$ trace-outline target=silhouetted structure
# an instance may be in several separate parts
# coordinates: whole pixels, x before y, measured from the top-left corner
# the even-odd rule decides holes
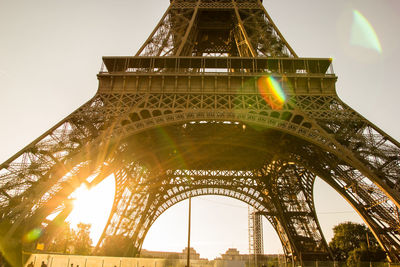
[[[248,263],[250,258],[250,260],[251,264],[249,265],[255,266],[253,258],[254,254],[242,254],[235,248],[230,248],[223,254],[221,254],[221,260],[230,261],[242,261]],[[277,260],[279,256],[278,254],[258,254],[259,266],[260,266],[264,263],[268,262],[269,260],[272,261],[277,261]]]
[[[181,251],[183,252],[178,252],[158,251],[151,251],[143,249],[140,254],[141,257],[157,258],[172,259],[186,259],[187,257],[187,246],[186,248]],[[193,260],[200,260],[200,254],[196,252],[196,250],[195,249],[191,247],[190,250],[190,258]]]
[[[259,213],[253,208],[249,206],[248,209],[248,227],[249,249],[249,261],[255,262],[255,266],[258,266],[258,261],[260,257],[260,256],[264,254],[264,245],[262,221],[262,215]]]
[[[126,255],[137,255],[150,226],[163,212],[176,203],[191,196],[208,195],[221,195],[236,198],[251,205],[269,220],[279,235],[286,256],[297,261],[330,259],[331,255],[316,217],[312,191],[315,176],[319,176],[335,189],[357,210],[393,261],[400,261],[399,209],[400,205],[400,144],[342,102],[337,96],[331,58],[299,58],[283,37],[259,0],[174,0],[150,36],[134,57],[103,57],[104,66],[98,75],[99,89],[93,98],[0,166],[0,197],[1,241],[7,255],[22,249],[22,237],[33,230],[47,225],[46,217],[55,211],[68,210],[67,198],[82,182],[94,186],[113,173],[116,180],[116,192],[113,208],[98,247],[107,236],[123,234],[131,239],[131,246],[125,250]]]

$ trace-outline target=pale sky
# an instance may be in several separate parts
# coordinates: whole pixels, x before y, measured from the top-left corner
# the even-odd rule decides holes
[[[153,29],[169,4],[169,0],[87,0],[83,1],[73,0],[0,0],[0,162],[3,162],[87,101],[97,92],[97,82],[96,75],[100,68],[102,56],[134,55]],[[345,102],[394,138],[400,141],[400,128],[398,116],[400,93],[398,86],[398,61],[400,57],[397,50],[400,45],[399,29],[400,23],[400,1],[396,0],[264,0],[264,5],[283,35],[300,57],[332,57],[335,72],[338,76],[337,93]],[[213,258],[224,252],[230,247],[237,247],[242,254],[248,252],[247,225],[247,206],[239,201],[218,197],[203,197],[193,199],[193,222],[192,246],[204,257]],[[166,211],[151,228],[143,247],[151,250],[180,251],[186,246],[187,202],[182,202]],[[360,221],[358,217],[340,197],[321,181],[316,181],[315,198],[320,221],[327,240],[332,237],[332,226],[345,220]],[[355,9],[366,18],[375,31],[382,48],[381,52],[365,44],[367,39],[358,40],[362,26],[353,24]],[[282,250],[276,235],[268,224],[264,223],[265,227],[264,238],[266,253],[276,253]],[[104,210],[92,208],[100,213],[105,214]],[[95,224],[102,224],[99,218]]]

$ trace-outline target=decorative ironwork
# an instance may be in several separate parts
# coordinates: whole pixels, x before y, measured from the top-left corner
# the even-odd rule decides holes
[[[0,167],[0,228],[4,233],[1,238],[2,247],[9,252],[21,250],[23,235],[32,229],[52,225],[46,219],[49,214],[70,209],[68,196],[83,183],[95,185],[113,173],[116,180],[116,192],[113,207],[107,225],[97,246],[98,249],[108,236],[123,234],[133,241],[125,255],[137,255],[152,223],[169,207],[191,196],[215,194],[236,198],[252,206],[269,220],[279,235],[286,257],[298,260],[324,260],[332,258],[316,216],[312,191],[315,177],[322,178],[345,198],[360,214],[392,261],[400,261],[400,144],[338,99],[335,88],[336,77],[333,72],[330,59],[298,58],[272,21],[259,0],[174,0],[158,25],[135,57],[104,57],[102,69],[98,75],[99,87],[97,94],[85,104],[5,162]],[[261,77],[273,79],[276,86],[281,86],[286,100],[277,106],[273,92],[263,92],[259,82]]]

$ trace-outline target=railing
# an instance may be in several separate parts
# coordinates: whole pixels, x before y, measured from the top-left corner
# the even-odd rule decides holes
[[[165,73],[242,73],[269,73],[282,74],[311,75],[334,75],[332,64],[332,60],[328,58],[273,58],[259,57],[255,58],[233,57],[103,57],[103,62],[100,73],[141,73],[156,72]]]
[[[349,265],[345,263],[347,262],[331,261],[303,261],[303,264],[297,263],[278,261],[267,261],[265,262],[260,262],[257,267],[296,267],[300,266],[303,267],[345,267],[349,266],[366,267],[400,267],[400,264],[396,264],[387,262],[357,262],[352,265]],[[250,263],[250,264],[246,264],[246,267],[256,267]]]
[[[184,267],[186,264],[186,260],[182,259],[139,258],[116,257],[94,256],[66,255],[56,254],[25,254],[26,262],[23,266],[41,267],[43,263],[48,267],[68,267],[72,266],[89,267],[98,267],[102,266],[107,267]],[[204,259],[190,261],[192,267],[209,267],[228,266],[230,265],[240,267],[295,267],[299,266],[306,267],[347,267],[346,262],[330,261],[304,261],[301,263],[286,262],[283,260],[273,259],[258,261],[257,266],[252,262],[241,260],[211,260],[211,261]],[[378,262],[358,262],[353,265],[359,267],[400,267],[400,263]]]

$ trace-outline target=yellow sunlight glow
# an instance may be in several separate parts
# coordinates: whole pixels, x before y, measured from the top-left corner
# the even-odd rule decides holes
[[[91,237],[94,244],[97,242],[107,222],[112,207],[115,191],[115,180],[112,174],[95,187],[89,190],[84,184],[72,193],[71,196],[74,200],[74,207],[71,213],[66,220],[71,223],[71,227],[76,228],[77,224],[81,223],[91,224]]]

